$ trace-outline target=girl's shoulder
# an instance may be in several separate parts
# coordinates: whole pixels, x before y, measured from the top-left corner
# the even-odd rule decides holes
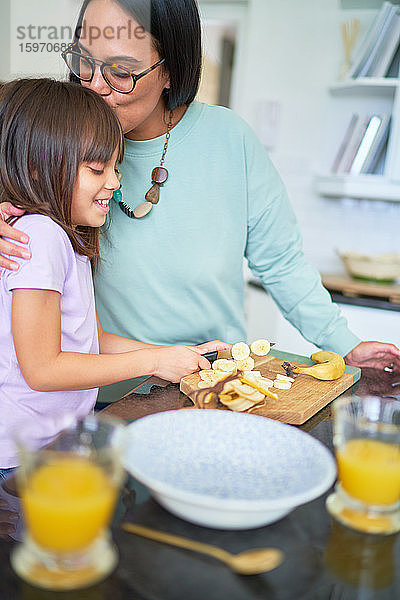
[[[13,224],[14,228],[26,233],[31,237],[32,235],[37,236],[42,234],[63,240],[69,240],[68,236],[61,226],[56,223],[51,217],[40,214],[27,214],[22,216]]]
[[[33,247],[41,249],[45,246],[47,252],[52,250],[59,253],[60,251],[67,256],[75,253],[74,252],[72,245],[67,234],[60,225],[56,223],[53,219],[48,216],[40,214],[26,214],[19,218],[13,225],[14,228],[25,233],[29,236],[29,241],[28,246],[32,252]]]
[[[59,225],[48,216],[40,214],[25,214],[18,218],[18,219],[15,223],[18,228],[29,229],[33,230],[34,229],[50,228],[55,229],[57,228],[62,229]]]
[[[36,214],[31,214],[20,217],[13,225],[14,228],[27,234],[29,238],[27,245],[32,257],[28,260],[21,258],[14,259],[21,265],[18,271],[6,271],[6,277],[9,283],[17,283],[23,287],[20,283],[28,284],[24,287],[32,288],[37,285],[38,289],[54,289],[58,291],[63,290],[63,282],[67,273],[76,261],[76,257],[71,243],[65,231],[48,216]],[[23,243],[15,242],[20,246],[26,247]],[[54,285],[55,287],[46,287]]]

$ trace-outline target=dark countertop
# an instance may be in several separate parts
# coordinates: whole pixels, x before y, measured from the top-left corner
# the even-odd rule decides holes
[[[129,476],[124,487],[114,517],[113,535],[119,550],[120,560],[116,571],[101,583],[88,589],[61,593],[40,590],[21,581],[10,568],[9,553],[16,541],[0,539],[0,600],[239,600],[393,600],[400,597],[400,547],[399,536],[376,536],[357,533],[333,521],[325,508],[326,494],[298,508],[277,522],[261,528],[238,531],[216,530],[191,524],[172,515],[155,502],[141,484]],[[162,530],[216,545],[233,552],[255,547],[273,546],[282,549],[285,554],[285,562],[272,572],[254,576],[238,576],[214,559],[184,550],[163,545],[122,531],[117,525],[123,520],[129,520]],[[178,386],[153,387],[148,383],[141,390],[149,393],[134,393],[106,408],[104,412],[130,421],[150,413],[183,407],[188,401],[179,391]],[[358,395],[368,394],[391,395],[400,388],[392,383],[400,382],[400,374],[390,374],[370,369],[363,369],[361,381],[350,390]],[[332,430],[331,411],[329,405],[301,427],[332,449]]]

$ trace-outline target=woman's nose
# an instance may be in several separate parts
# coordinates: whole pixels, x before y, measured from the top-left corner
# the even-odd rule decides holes
[[[100,95],[109,95],[112,91],[104,79],[99,66],[96,64],[92,79],[92,80],[85,85]]]

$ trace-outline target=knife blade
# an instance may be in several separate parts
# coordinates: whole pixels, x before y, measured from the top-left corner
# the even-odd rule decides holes
[[[208,352],[202,355],[205,358],[212,364],[218,357],[218,351],[210,351],[212,352]]]

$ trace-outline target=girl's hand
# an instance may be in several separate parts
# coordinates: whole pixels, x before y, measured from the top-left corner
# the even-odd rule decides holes
[[[5,237],[27,244],[29,240],[28,236],[7,224],[5,221],[9,216],[21,216],[25,211],[15,207],[7,202],[5,203],[0,203],[0,267],[10,270],[18,270],[19,266],[15,261],[12,261],[1,255],[4,254],[28,259],[32,256],[29,250],[1,239]]]
[[[198,348],[180,345],[168,346],[158,349],[152,349],[153,357],[155,361],[155,366],[154,375],[177,384],[183,376],[188,375],[201,369],[209,369],[211,366],[208,360],[204,358]],[[209,347],[211,350],[216,348]]]
[[[232,344],[220,341],[221,340],[216,340],[204,343],[192,347],[195,351],[199,351],[202,354],[218,350],[218,351],[223,350],[227,350],[231,348]]]

